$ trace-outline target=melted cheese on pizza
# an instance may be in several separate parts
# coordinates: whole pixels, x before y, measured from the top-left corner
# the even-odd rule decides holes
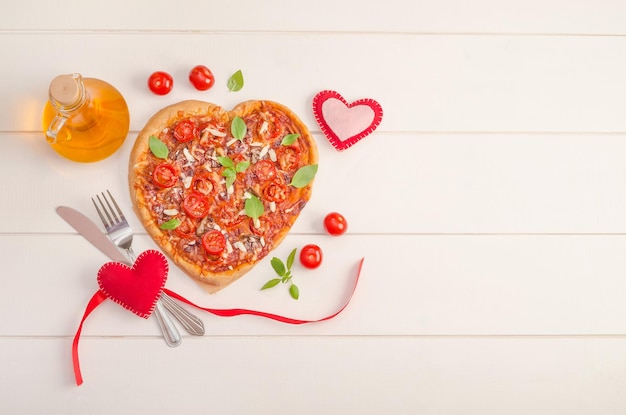
[[[261,109],[241,117],[245,123],[247,132],[241,140],[231,134],[231,118],[227,115],[186,116],[182,114],[166,128],[152,134],[168,147],[168,156],[164,160],[147,151],[141,166],[140,186],[154,223],[161,228],[174,224],[174,229],[164,230],[162,237],[168,241],[185,260],[200,265],[203,271],[217,273],[235,269],[243,265],[255,262],[266,256],[273,248],[273,243],[281,231],[291,226],[306,203],[301,190],[289,185],[296,171],[310,162],[310,149],[307,142],[299,138],[286,146],[282,141],[287,135],[303,133],[287,114],[270,105],[263,105]],[[245,209],[246,199],[256,198],[263,204],[263,214],[256,219],[248,216]],[[205,239],[210,232],[214,240],[216,231],[223,235],[223,250],[217,254]]]

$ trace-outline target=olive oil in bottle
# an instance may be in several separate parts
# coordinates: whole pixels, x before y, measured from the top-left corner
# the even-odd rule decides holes
[[[118,90],[111,85],[101,80],[93,78],[84,78],[79,74],[59,75],[51,81],[49,92],[49,99],[45,107],[43,117],[43,128],[47,141],[56,152],[67,159],[79,162],[93,162],[101,160],[111,155],[122,145],[128,134],[130,121],[128,107],[123,97]]]

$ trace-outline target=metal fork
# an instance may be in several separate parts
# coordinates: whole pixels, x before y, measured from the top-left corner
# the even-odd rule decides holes
[[[102,199],[97,195],[98,204],[94,198],[91,199],[99,216],[105,227],[107,234],[114,244],[126,251],[131,261],[135,262],[135,255],[132,249],[133,232],[129,224],[115,200],[107,189],[108,198],[102,192]],[[167,307],[173,314],[190,333],[200,335],[204,334],[204,326],[200,319],[183,309],[164,293],[162,293],[162,297],[157,302],[155,312],[156,317],[167,344],[172,347],[177,346],[181,343],[182,339],[179,333],[165,309]]]
[[[119,206],[109,191],[107,189],[108,199],[104,193],[102,193],[102,200],[98,194],[96,198],[100,204],[100,208],[92,197],[92,200],[100,218],[107,230],[107,234],[114,244],[126,250],[131,261],[134,262],[135,256],[132,247],[133,232]],[[160,300],[157,303],[157,318],[159,318],[159,314],[169,317],[166,313],[159,312],[159,303],[167,309],[179,322],[186,331],[191,334],[201,336],[205,334],[204,324],[202,320],[182,307],[177,303],[166,293],[162,293]],[[169,319],[164,323],[172,323]]]

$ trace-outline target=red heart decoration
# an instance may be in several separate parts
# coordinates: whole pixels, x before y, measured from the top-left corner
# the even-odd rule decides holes
[[[162,292],[166,282],[168,273],[168,261],[162,253],[154,250],[148,250],[140,254],[132,267],[118,262],[110,262],[105,264],[99,269],[97,279],[101,291],[110,299],[143,318],[147,318],[151,315]]]
[[[322,131],[334,147],[338,150],[345,150],[374,131],[381,122],[383,113],[382,108],[378,102],[370,98],[362,99],[349,103],[336,91],[327,90],[317,93],[313,100],[313,113]]]

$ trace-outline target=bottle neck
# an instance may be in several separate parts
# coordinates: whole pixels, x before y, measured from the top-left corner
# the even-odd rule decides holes
[[[71,75],[62,75],[57,77],[51,82],[49,90],[49,98],[50,102],[55,109],[62,113],[67,114],[76,110],[82,106],[86,100],[86,92],[81,74],[75,73]]]

